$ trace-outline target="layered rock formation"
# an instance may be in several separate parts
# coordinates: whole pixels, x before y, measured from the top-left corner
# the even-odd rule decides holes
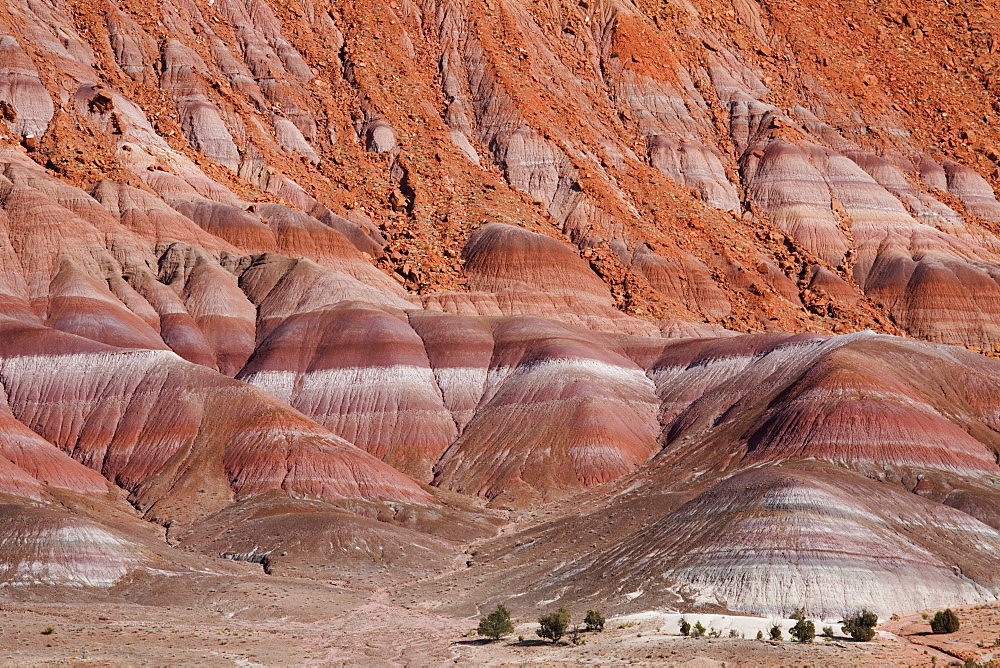
[[[449,570],[468,543],[493,533],[505,517],[550,502],[586,505],[586,517],[557,519],[492,541],[472,562],[486,570],[476,595],[492,597],[491,585],[525,592],[518,603],[599,600],[616,609],[703,604],[770,614],[798,607],[833,616],[866,605],[888,613],[997,596],[1000,586],[989,565],[1000,545],[998,366],[984,355],[1000,351],[999,137],[991,125],[996,58],[989,15],[967,2],[902,14],[890,6],[830,8],[822,3],[653,4],[435,0],[371,3],[241,0],[84,5],[14,1],[0,8],[0,508],[0,583],[105,589],[138,572],[211,570],[218,557],[261,564],[272,573],[323,578],[341,568],[386,582]],[[909,592],[893,586],[900,579],[922,583]]]
[[[718,606],[755,615],[805,607],[810,614],[828,618],[864,606],[886,616],[896,611],[995,598],[998,584],[993,563],[1000,548],[1000,515],[996,513],[1000,470],[994,412],[982,412],[1000,396],[996,362],[963,351],[863,333],[826,339],[813,336],[764,335],[671,342],[646,362],[659,396],[665,446],[651,463],[600,493],[594,490],[577,498],[580,511],[483,546],[473,575],[487,578],[470,596],[470,600],[507,600],[519,609],[554,601],[580,607],[594,601],[621,611],[662,606]]]

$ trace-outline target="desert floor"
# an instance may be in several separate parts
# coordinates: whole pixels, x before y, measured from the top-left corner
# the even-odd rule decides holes
[[[689,614],[687,618],[723,632],[722,638],[692,639],[676,635],[676,615],[649,613],[609,619],[605,632],[584,634],[584,645],[554,644],[537,639],[532,622],[521,619],[513,636],[491,643],[465,635],[477,625],[477,620],[452,618],[398,605],[384,589],[359,591],[311,581],[258,577],[220,579],[208,577],[150,591],[142,597],[149,605],[112,603],[86,599],[48,604],[35,594],[23,601],[5,600],[0,605],[0,662],[4,665],[241,665],[513,665],[840,666],[940,666],[966,659],[990,660],[1000,631],[1000,604],[957,609],[963,628],[950,636],[931,636],[928,623],[918,614],[882,623],[875,642],[858,644],[843,637],[806,644],[755,640],[755,629],[768,619]],[[747,638],[728,638],[730,627]]]

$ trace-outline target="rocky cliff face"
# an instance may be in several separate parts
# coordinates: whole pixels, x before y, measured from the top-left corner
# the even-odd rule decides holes
[[[519,602],[600,600],[610,607],[715,604],[763,613],[800,606],[831,615],[864,605],[886,612],[995,597],[1000,586],[989,564],[1000,549],[1000,367],[986,356],[1000,353],[1000,136],[995,129],[998,25],[986,8],[962,1],[941,7],[743,0],[664,3],[440,0],[386,2],[195,0],[39,3],[13,0],[0,9],[0,525],[0,579],[12,585],[111,586],[133,571],[205,569],[190,552],[264,563],[269,572],[316,576],[333,567],[414,575],[442,571],[470,540],[490,536],[503,521],[497,511],[584,500],[601,532],[581,531],[579,517],[554,520],[487,543],[484,583],[531,592]],[[920,580],[921,588],[900,592],[898,579]]]

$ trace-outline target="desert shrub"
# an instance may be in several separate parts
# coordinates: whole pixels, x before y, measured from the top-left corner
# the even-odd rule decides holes
[[[796,623],[790,630],[790,634],[794,640],[801,643],[812,642],[815,636],[815,626],[812,621],[804,619],[799,619]]]
[[[850,635],[854,640],[862,642],[867,642],[873,639],[875,635],[875,629],[878,619],[876,614],[867,610],[863,610],[862,612],[845,620],[843,624],[844,631]]]
[[[758,640],[763,640],[764,638],[763,631],[759,630],[757,633],[756,638]]]
[[[959,630],[960,624],[958,617],[950,608],[945,610],[937,612],[932,619],[930,623],[933,633],[938,634],[942,634],[953,633]]]
[[[502,605],[498,605],[496,610],[481,618],[477,631],[479,635],[486,636],[494,640],[500,639],[503,635],[513,633],[514,629],[508,610]]]
[[[596,610],[588,610],[585,617],[584,622],[587,631],[597,631],[602,632],[605,626],[606,620],[600,611]]]
[[[540,628],[536,632],[539,637],[549,639],[556,643],[564,636],[571,623],[571,614],[566,608],[562,607],[555,612],[543,615],[539,617]]]
[[[691,631],[691,636],[697,638],[702,637],[706,634],[706,629],[699,620],[694,626]]]
[[[996,664],[993,660],[982,662],[977,662],[974,658],[970,657],[965,659],[964,663],[962,664],[962,668],[996,668]]]
[[[47,626],[41,631],[42,635],[50,635],[54,633],[56,629],[52,626]]]
[[[770,628],[769,632],[771,640],[776,641],[780,641],[783,639],[782,630],[779,624],[775,624]]]
[[[729,636],[729,637],[734,639],[740,637],[740,636],[739,632],[735,629],[730,629]]]
[[[679,621],[679,629],[681,634],[685,636],[689,635],[691,630],[691,626],[689,622],[687,622],[685,618],[682,617]]]
[[[822,635],[825,637],[831,638],[835,636],[833,626],[827,626],[822,628]]]

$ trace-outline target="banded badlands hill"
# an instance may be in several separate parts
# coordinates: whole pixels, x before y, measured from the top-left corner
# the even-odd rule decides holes
[[[610,611],[710,609],[774,616],[801,607],[830,618],[864,607],[888,614],[995,599],[1000,591],[1000,291],[1000,15],[994,2],[774,0],[382,0],[367,2],[332,0],[8,0],[0,15],[0,599],[161,602],[204,578],[270,577],[385,588],[400,602],[442,614],[474,615],[501,602],[528,618],[549,604]]]

